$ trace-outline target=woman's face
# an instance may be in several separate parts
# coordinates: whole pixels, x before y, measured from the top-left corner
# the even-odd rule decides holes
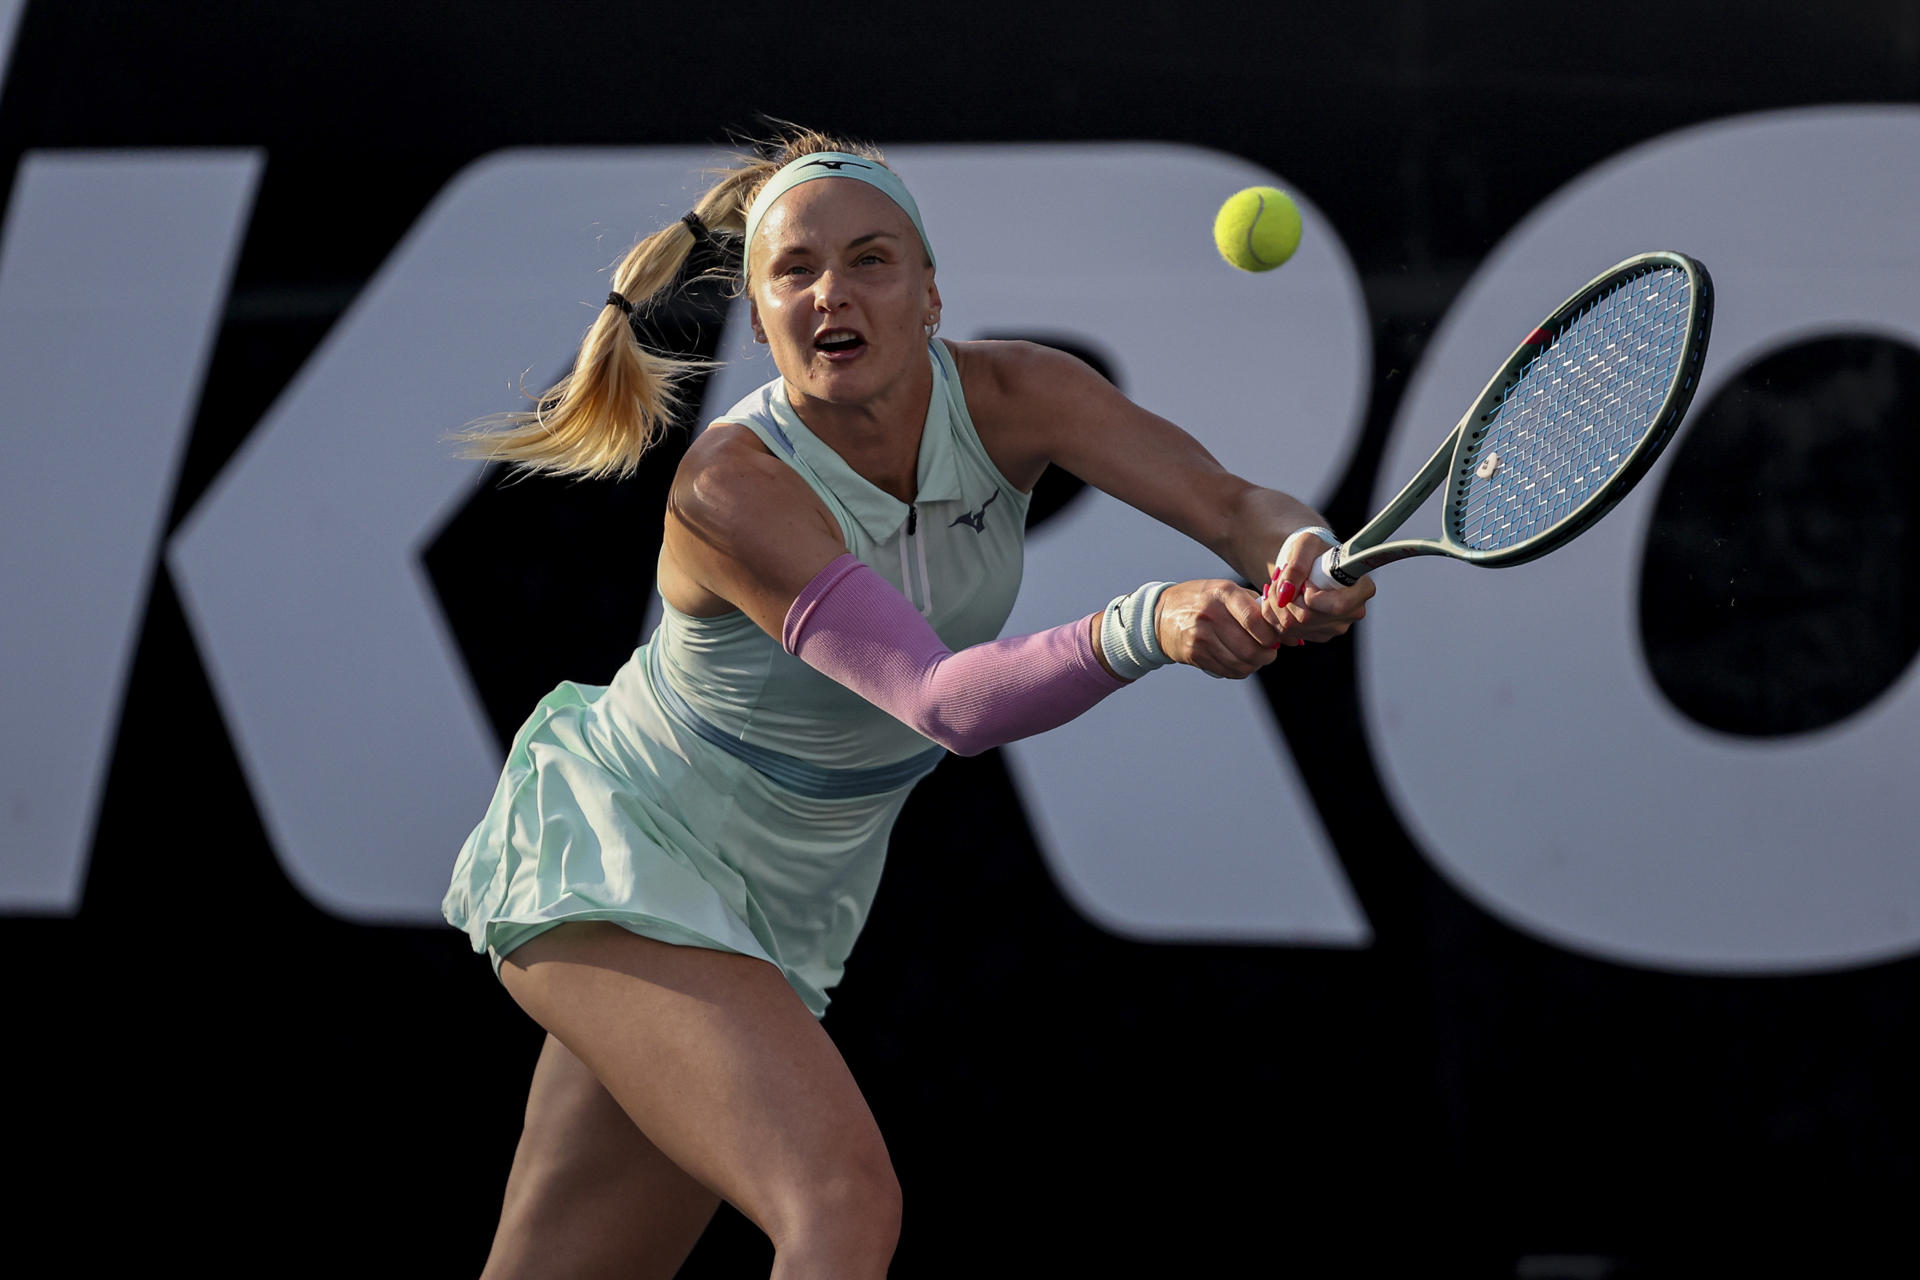
[[[881,191],[856,180],[824,179],[805,183],[782,195],[762,218],[752,246],[749,296],[756,339],[766,342],[790,390],[811,399],[847,406],[871,402],[926,371],[927,326],[938,319],[940,300],[920,237],[906,213]]]

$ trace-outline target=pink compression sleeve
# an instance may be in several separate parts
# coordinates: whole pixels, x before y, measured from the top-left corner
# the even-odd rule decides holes
[[[848,554],[828,564],[793,601],[783,624],[782,643],[789,652],[953,752],[966,756],[1064,724],[1127,683],[1105,671],[1091,649],[1091,617],[1031,635],[1001,639],[952,653],[913,606],[872,568]]]

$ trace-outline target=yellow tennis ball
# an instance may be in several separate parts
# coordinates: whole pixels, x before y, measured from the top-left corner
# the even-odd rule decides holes
[[[1222,205],[1213,224],[1216,244],[1225,261],[1240,269],[1252,272],[1268,271],[1283,264],[1295,253],[1300,240],[1302,227],[1300,211],[1290,196],[1277,188],[1256,185],[1237,192]]]

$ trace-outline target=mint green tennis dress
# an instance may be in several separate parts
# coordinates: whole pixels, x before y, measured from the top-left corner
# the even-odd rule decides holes
[[[565,921],[608,920],[645,937],[757,956],[777,966],[815,1015],[821,1015],[873,901],[892,825],[912,785],[937,765],[944,749],[789,654],[741,612],[697,619],[666,605],[657,628],[605,687],[564,683],[543,699],[515,737],[491,805],[459,853],[442,914],[495,963],[523,942]],[[778,378],[740,402],[718,420],[746,425],[819,494],[843,529],[847,549],[898,587],[953,650],[994,639],[1012,608],[1020,579],[1027,497],[1000,474],[977,437],[950,351],[933,341],[934,388],[922,432],[915,502],[904,504],[862,478],[799,421]]]

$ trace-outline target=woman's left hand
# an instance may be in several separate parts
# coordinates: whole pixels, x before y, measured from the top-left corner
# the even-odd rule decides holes
[[[1326,641],[1342,635],[1366,613],[1366,603],[1374,594],[1376,589],[1371,577],[1363,577],[1352,587],[1325,589],[1313,586],[1308,579],[1316,560],[1331,546],[1317,535],[1300,530],[1286,541],[1272,581],[1261,597],[1261,613],[1281,635],[1283,646]]]

